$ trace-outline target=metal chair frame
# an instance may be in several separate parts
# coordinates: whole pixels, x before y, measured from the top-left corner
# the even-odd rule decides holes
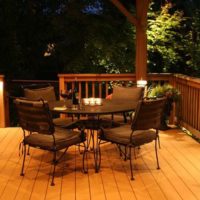
[[[166,99],[164,98],[159,98],[161,99],[148,100],[144,99],[140,101],[137,107],[134,118],[133,117],[130,129],[130,138],[128,143],[118,142],[114,141],[111,139],[106,137],[104,134],[105,129],[101,128],[100,131],[100,138],[99,143],[101,143],[101,141],[109,141],[109,142],[117,144],[118,148],[120,152],[120,156],[124,156],[124,160],[130,160],[131,180],[134,180],[133,173],[132,152],[132,148],[140,147],[142,145],[146,143],[148,143],[152,141],[148,141],[141,144],[136,144],[134,141],[134,135],[135,131],[140,130],[147,130],[151,129],[151,128],[155,130],[155,141],[155,151],[156,157],[157,169],[160,169],[159,161],[158,156],[158,150],[157,145],[161,144],[160,143],[159,136],[159,128],[164,106]],[[148,109],[152,110],[152,105],[154,110],[155,107],[156,112],[151,116],[154,118],[155,124],[153,124],[153,119],[149,124],[148,121],[147,116],[143,115],[147,119],[142,119],[142,113],[143,111],[147,113]],[[143,121],[148,123],[148,124],[142,124]],[[120,147],[124,145],[124,150]]]
[[[23,138],[24,138],[22,142],[23,146],[23,159],[21,171],[20,175],[24,177],[24,167],[27,153],[28,155],[29,153],[29,148],[31,147],[35,147],[52,152],[53,154],[52,165],[53,163],[53,170],[52,175],[51,186],[55,185],[54,181],[55,171],[56,166],[61,159],[62,159],[66,152],[69,147],[69,146],[78,144],[80,143],[75,143],[70,145],[68,144],[58,149],[56,147],[56,139],[54,134],[56,130],[55,130],[50,111],[49,110],[48,103],[42,100],[36,101],[28,100],[23,98],[19,98],[14,101],[16,102],[15,103],[17,108],[19,120],[19,123],[22,128],[23,132]],[[25,138],[27,137],[26,132],[30,134],[34,134],[36,132],[39,134],[45,134],[52,138],[53,143],[52,146],[48,147],[42,147],[42,146],[38,144],[38,146],[27,143],[26,142]],[[49,127],[44,130],[40,130],[40,129],[36,127],[35,128],[33,123],[32,125],[30,121],[32,113],[34,116],[42,114],[46,116],[47,120],[46,118],[43,123]],[[87,148],[85,144],[85,139],[86,141],[84,130],[80,130],[81,132],[81,143],[82,141],[84,147],[83,156],[83,162],[82,164],[84,173],[87,173],[87,169],[85,166],[85,161],[87,152]],[[37,114],[36,113],[37,111],[34,110],[35,103],[40,103],[41,108],[40,108]],[[59,157],[57,157],[57,152],[62,149],[65,149]],[[23,106],[27,106],[27,110],[26,110]],[[67,131],[64,127],[62,131]],[[28,153],[27,150],[27,144],[28,146]],[[39,118],[35,120],[39,120],[41,118]]]

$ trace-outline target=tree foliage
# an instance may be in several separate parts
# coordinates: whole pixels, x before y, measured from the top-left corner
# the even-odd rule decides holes
[[[193,76],[200,76],[200,59],[199,55],[200,51],[200,16],[199,1],[178,1],[174,1],[166,2],[162,5],[161,10],[156,10],[154,4],[152,4],[149,14],[148,28],[147,32],[148,36],[148,47],[149,55],[148,59],[149,64],[148,68],[150,72],[169,72],[182,73],[187,74]]]
[[[185,37],[187,42],[185,46],[186,50],[187,48],[186,55],[187,56],[186,65],[188,74],[190,74],[194,76],[198,76],[200,77],[200,38],[200,9],[195,9],[192,17],[191,18],[192,20],[191,27]]]
[[[11,0],[0,1],[0,16],[1,42],[0,53],[1,55],[0,72],[11,78],[21,78],[40,79],[57,78],[57,73],[97,73],[117,71],[123,72],[133,70],[134,56],[135,55],[134,48],[133,31],[126,19],[108,0],[74,0],[70,1],[66,0],[61,0],[57,1],[53,0],[21,0],[17,1]],[[132,1],[124,1],[128,4]]]
[[[0,68],[0,73],[5,74],[7,78],[34,79],[56,79],[58,73],[111,73],[134,72],[135,54],[135,27],[130,24],[122,13],[108,0],[46,0],[0,0],[0,53],[1,57]],[[199,51],[200,53],[200,6],[198,0],[173,0],[168,3],[164,2],[160,10],[160,1],[155,1],[148,14],[148,72],[177,72],[198,74],[200,62]],[[134,0],[120,0],[128,8],[130,12],[135,13]]]
[[[161,9],[161,11],[153,11],[151,6],[151,12],[149,12],[148,21],[148,27],[147,31],[148,39],[149,64],[149,71],[154,72],[167,72],[172,71],[175,66],[177,67],[177,64],[181,62],[182,58],[181,53],[183,49],[182,43],[183,41],[183,37],[181,33],[182,25],[185,20],[183,16],[183,12],[177,10],[171,14],[169,10],[173,7],[171,3],[166,3]]]
[[[74,37],[74,31],[72,32],[72,36],[70,37],[78,41],[74,47],[74,51],[70,51],[75,55],[69,59],[71,60],[65,61],[64,68],[65,72],[70,72],[73,68],[74,72],[84,73],[83,72],[89,73],[90,72],[96,73],[107,72],[121,68],[120,71],[124,71],[129,68],[131,61],[133,66],[134,58],[134,48],[132,36],[132,30],[126,20],[125,17],[116,10],[112,11],[111,6],[114,6],[102,1],[100,5],[100,12],[93,12],[81,13],[82,17],[77,17],[74,22],[74,17],[69,15],[70,11],[67,13],[68,21],[73,20],[73,25],[76,30],[78,30],[79,37]],[[65,35],[69,35],[69,29],[65,29]],[[65,53],[62,58],[67,58]],[[126,59],[128,55],[131,59]],[[76,47],[80,44],[79,48]],[[75,25],[77,22],[78,26]],[[91,3],[90,7],[93,5]],[[67,52],[63,50],[62,52]],[[81,40],[77,40],[78,38]],[[71,47],[67,49],[71,49]]]

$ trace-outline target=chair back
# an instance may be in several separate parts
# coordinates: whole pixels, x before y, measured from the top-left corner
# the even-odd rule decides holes
[[[47,102],[42,100],[35,101],[26,99],[18,98],[14,100],[14,102],[16,106],[19,120],[19,125],[25,130],[32,132],[36,132],[44,134],[53,134],[55,130],[54,127],[52,120],[51,114],[49,110],[49,107]]]
[[[24,97],[32,100],[37,100],[42,99],[49,102],[51,101],[55,101],[56,99],[55,91],[54,87],[48,84],[44,85],[45,84],[41,85],[37,85],[33,84],[34,85],[29,85],[23,86],[24,93]]]
[[[51,86],[51,84],[49,83],[33,83],[31,84],[25,84],[21,85],[21,87],[23,90],[26,89],[34,89],[45,88]]]
[[[166,98],[161,98],[159,99],[154,99],[148,100],[142,99],[144,100],[139,101],[134,117],[132,121],[132,125],[131,126],[132,130],[145,130],[153,128],[154,129],[159,129],[164,108],[165,102],[166,102]]]
[[[133,86],[134,87],[127,87],[116,86],[112,88],[114,89],[113,90],[112,99],[115,100],[127,100],[127,99],[129,100],[138,101],[143,97],[144,89],[145,88]]]

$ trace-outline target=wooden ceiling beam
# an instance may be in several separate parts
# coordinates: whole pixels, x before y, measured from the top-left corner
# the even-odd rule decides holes
[[[130,23],[136,26],[138,25],[138,21],[137,20],[125,7],[119,0],[110,0],[120,11],[122,13],[125,15]]]

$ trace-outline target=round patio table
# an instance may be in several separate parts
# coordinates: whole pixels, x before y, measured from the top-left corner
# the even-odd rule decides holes
[[[91,127],[93,123],[96,130],[97,124],[101,122],[100,117],[100,115],[106,115],[111,114],[128,112],[135,111],[138,102],[129,100],[124,101],[120,100],[109,100],[103,99],[102,104],[103,105],[84,105],[84,104],[73,106],[71,100],[67,100],[64,104],[64,101],[60,101],[50,102],[49,103],[50,110],[54,113],[65,114],[71,114],[79,116],[82,115],[97,116],[97,119],[94,124],[93,116],[91,119]],[[98,142],[98,134],[96,137],[96,142],[93,146],[94,156],[95,168],[95,172],[99,171],[101,159],[99,143]],[[87,119],[90,120],[90,118]],[[95,141],[94,138],[93,141]],[[112,119],[111,122],[112,124]],[[94,130],[93,133],[94,135]]]
[[[52,112],[66,114],[88,115],[97,115],[95,116],[110,114],[120,113],[134,111],[136,107],[138,102],[130,100],[123,101],[121,100],[108,100],[105,99],[102,101],[102,105],[83,105],[85,104],[78,105],[75,107],[73,107],[71,100],[67,100],[66,103],[66,108],[64,108],[64,101],[57,101],[49,102],[50,109]]]

